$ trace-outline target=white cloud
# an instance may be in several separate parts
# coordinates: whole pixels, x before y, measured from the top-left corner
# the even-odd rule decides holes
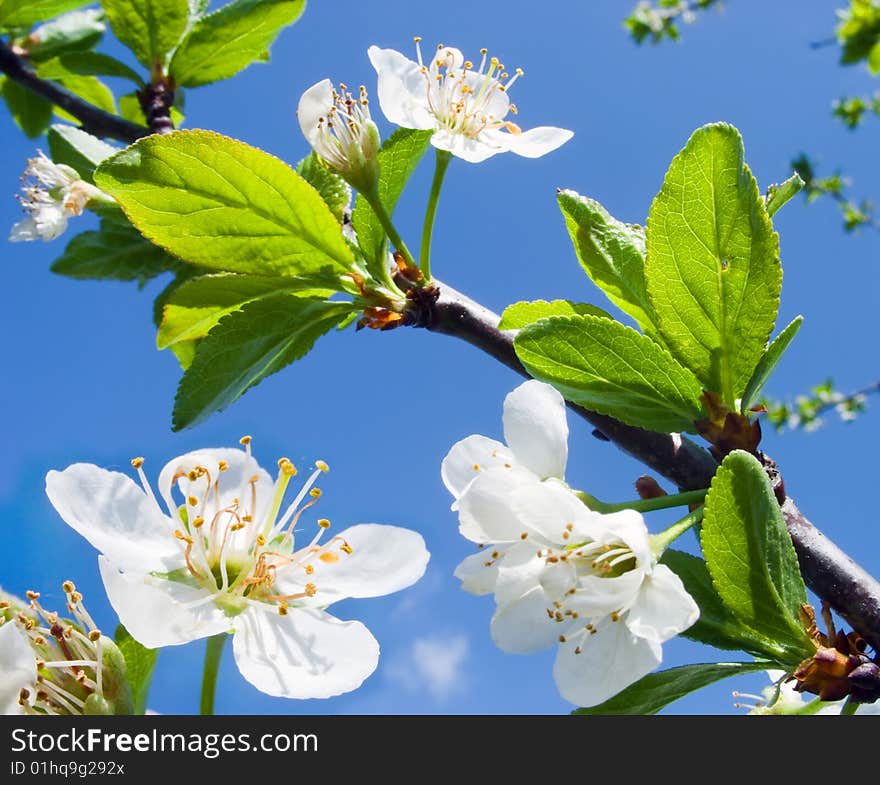
[[[388,666],[387,673],[390,678],[411,692],[426,691],[438,702],[444,701],[463,688],[465,676],[464,667],[470,647],[468,637],[462,633],[449,636],[428,636],[415,639],[404,655],[397,658]]]

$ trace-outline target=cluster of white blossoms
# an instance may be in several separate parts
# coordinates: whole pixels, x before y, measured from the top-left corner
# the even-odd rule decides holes
[[[331,522],[319,519],[316,534],[302,543],[297,529],[302,513],[317,502],[322,492],[313,484],[328,467],[321,460],[291,502],[284,507],[286,491],[297,470],[287,458],[280,459],[275,481],[252,458],[249,437],[243,438],[244,449],[207,449],[186,454],[169,462],[160,473],[158,487],[168,511],[162,509],[145,476],[140,458],[133,460],[141,485],[124,474],[81,463],[46,475],[47,495],[63,519],[100,551],[99,568],[111,604],[129,633],[148,649],[177,644],[232,631],[234,658],[242,675],[265,694],[293,698],[326,698],[356,689],[377,667],[380,645],[361,622],[338,620],[325,609],[341,599],[383,596],[412,585],[424,574],[429,557],[422,537],[414,531],[387,525],[357,524],[321,541]]]
[[[520,68],[510,75],[496,57],[488,57],[487,50],[482,49],[479,68],[465,58],[459,49],[439,44],[429,60],[423,60],[419,38],[415,38],[417,61],[410,60],[398,51],[371,46],[367,53],[378,76],[378,97],[382,111],[389,121],[404,128],[433,131],[431,144],[473,164],[497,154],[510,151],[525,157],[540,157],[561,146],[574,135],[570,130],[546,126],[523,131],[507,117],[518,113],[517,107],[510,102],[508,91],[523,73]],[[369,179],[356,173],[378,152],[378,133],[369,113],[366,89],[361,85],[357,99],[351,97],[343,85],[337,93],[329,80],[323,80],[307,90],[300,101],[297,114],[302,131],[317,153],[356,187],[352,173],[364,181]]]
[[[38,156],[28,160],[28,166],[22,179],[26,181],[19,200],[27,216],[12,227],[9,238],[12,242],[37,240],[52,241],[66,230],[69,218],[81,215],[90,200],[97,197],[109,198],[100,189],[82,180],[77,172],[69,166],[55,163],[38,150]]]
[[[475,434],[455,444],[442,463],[442,479],[454,497],[462,535],[479,545],[479,551],[462,562],[455,572],[465,590],[475,594],[495,593],[496,609],[491,624],[492,639],[505,652],[528,654],[559,644],[554,670],[555,683],[565,699],[582,706],[593,706],[605,701],[661,664],[663,643],[694,624],[700,611],[678,577],[666,566],[659,563],[641,513],[628,510],[605,515],[589,510],[564,482],[568,435],[564,399],[553,387],[537,381],[528,381],[509,394],[504,402],[503,425],[506,444]]]
[[[24,609],[5,599],[0,602],[0,703],[1,714],[67,715],[131,713],[131,695],[125,676],[125,665],[121,654],[113,642],[102,635],[83,605],[81,595],[69,580],[62,587],[67,599],[67,610],[73,617],[70,621],[41,607],[39,592],[27,592],[28,608]]]

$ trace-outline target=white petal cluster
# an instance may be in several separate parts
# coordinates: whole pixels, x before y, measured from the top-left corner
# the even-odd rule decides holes
[[[61,235],[67,229],[68,218],[81,215],[90,199],[101,193],[98,189],[80,179],[79,174],[69,166],[55,163],[39,151],[37,157],[30,159],[23,180],[30,181],[22,187],[22,194],[19,198],[22,207],[28,215],[12,227],[9,238],[11,242],[41,240],[50,241]]]
[[[604,515],[589,510],[564,483],[568,432],[563,399],[555,389],[540,382],[529,380],[505,399],[503,419],[506,445],[483,436],[471,436],[454,445],[443,463],[442,478],[456,500],[461,533],[480,546],[479,552],[465,559],[455,571],[464,589],[475,594],[495,594],[496,610],[491,623],[492,638],[503,651],[528,654],[559,643],[553,675],[564,698],[583,707],[599,704],[657,667],[662,659],[662,644],[693,624],[700,612],[675,573],[658,563],[642,515],[630,510]]]
[[[561,146],[574,135],[571,131],[554,127],[538,127],[524,132],[506,117],[517,114],[517,107],[509,101],[508,91],[523,73],[519,68],[510,76],[496,57],[488,57],[487,50],[482,49],[480,67],[466,60],[459,49],[439,44],[430,60],[423,60],[419,42],[416,37],[417,61],[412,61],[396,50],[370,46],[368,55],[378,75],[378,96],[383,113],[392,123],[407,128],[435,131],[430,140],[433,146],[472,163],[480,162],[498,153],[509,151],[528,158],[540,157]]]
[[[367,628],[358,621],[341,621],[325,610],[338,599],[381,596],[410,586],[423,575],[429,556],[420,534],[403,528],[374,524],[356,524],[322,542],[322,536],[331,523],[319,519],[316,534],[303,543],[294,531],[304,511],[314,505],[322,494],[313,484],[327,466],[321,462],[285,510],[283,502],[288,485],[297,472],[290,460],[280,459],[275,482],[251,457],[249,437],[244,438],[245,449],[209,449],[188,453],[169,462],[159,475],[159,489],[168,511],[162,509],[145,478],[140,458],[132,462],[140,475],[141,487],[126,475],[83,463],[47,474],[47,494],[62,518],[100,551],[99,566],[111,604],[132,636],[149,648],[174,645],[225,632],[233,632],[234,657],[243,676],[264,693],[291,698],[326,698],[356,689],[378,664],[379,645]]]

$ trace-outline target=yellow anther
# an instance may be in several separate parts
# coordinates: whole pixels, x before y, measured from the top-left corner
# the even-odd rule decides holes
[[[565,643],[566,641],[566,636],[564,635],[559,635],[558,640],[561,643]]]
[[[481,55],[483,55],[487,54],[488,50],[484,47],[479,50],[479,51]]]
[[[258,534],[255,541],[257,546],[261,547],[265,545],[266,544],[266,540],[265,536],[261,533],[262,534]]]
[[[32,600],[36,600],[40,597],[40,593],[32,590],[27,590],[26,595],[27,599]]]
[[[311,583],[307,583],[305,587],[305,594],[310,597],[314,597],[317,592],[317,588],[315,584]]]
[[[567,540],[568,539],[570,538],[570,532],[566,531],[564,531],[562,535],[562,538]]]
[[[499,556],[499,552],[497,551],[493,551],[492,553],[492,557],[493,559],[497,559]]]
[[[291,463],[291,461],[286,457],[282,457],[277,460],[277,465],[279,469],[283,469],[285,465]]]
[[[75,591],[70,594],[70,599],[71,603],[75,605],[79,604],[82,600],[82,594],[77,591]]]
[[[101,637],[102,633],[97,629],[89,632],[88,637],[91,642],[97,642]]]
[[[528,538],[528,534],[527,532],[523,532],[520,536],[522,540],[524,540]]]
[[[192,538],[187,535],[179,530],[174,531],[174,537],[182,541],[192,544],[193,541]]]
[[[288,461],[282,468],[282,470],[287,476],[291,477],[295,476],[298,472],[297,468],[293,463]]]
[[[339,561],[339,555],[335,553],[331,552],[325,552],[320,555],[319,558],[322,562],[330,564],[335,563]]]
[[[574,651],[575,654],[581,654],[582,652],[582,648],[579,646],[577,646]]]
[[[220,472],[224,472],[228,470],[229,466],[227,462],[225,460],[221,460],[218,464],[218,468]]]
[[[480,467],[481,466],[477,463],[474,463],[473,466],[473,470],[475,471],[479,471]]]
[[[620,618],[620,614],[616,611],[611,613],[611,618],[612,622],[618,622]]]
[[[314,573],[314,566],[310,564],[306,564],[304,569],[305,569],[305,574],[310,575]]]
[[[248,523],[252,522],[253,518],[253,516],[248,514],[247,515],[243,515],[241,519],[243,522]]]
[[[62,589],[67,595],[75,591],[75,584],[71,581],[67,580],[62,585]]]
[[[188,474],[188,478],[190,482],[194,482],[199,479],[200,475],[196,469],[192,469]]]
[[[347,554],[352,554],[353,550],[351,546],[347,543],[343,543],[342,547],[341,545],[341,550]]]
[[[259,475],[255,474],[248,480],[249,485],[250,484],[256,484],[259,480]]]
[[[315,463],[315,467],[321,471],[321,472],[325,473],[329,472],[329,466],[325,461],[321,460],[317,460]]]
[[[245,528],[246,524],[247,523],[241,522],[237,522],[230,527],[230,531],[235,532]]]
[[[288,604],[285,602],[280,602],[278,607],[278,611],[279,615],[284,616],[288,615]]]
[[[319,499],[322,495],[322,491],[318,488],[314,488],[309,492],[311,497],[315,499]]]
[[[241,437],[239,441],[241,445],[245,446],[251,443],[252,439],[252,436],[248,435]]]
[[[199,501],[196,496],[190,495],[187,499],[187,501],[189,505],[194,507],[198,505]]]
[[[206,522],[203,516],[198,516],[193,519],[192,524],[193,528],[199,528]]]
[[[331,522],[327,519],[319,519],[317,522],[318,526],[323,529],[327,529],[331,526]]]
[[[420,36],[414,36],[413,41],[416,43],[420,43],[422,39],[422,37]]]
[[[131,460],[131,466],[136,469],[141,468],[144,463],[145,458],[141,457],[137,457]]]

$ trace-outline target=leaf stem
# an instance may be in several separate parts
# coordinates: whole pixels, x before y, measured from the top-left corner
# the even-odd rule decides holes
[[[403,256],[408,266],[415,268],[417,266],[410,252],[396,230],[386,209],[380,198],[377,189],[370,192],[361,192],[364,197],[370,205],[381,224],[387,236],[394,246]]]
[[[640,499],[618,503],[606,503],[587,493],[582,491],[575,492],[582,502],[592,510],[605,514],[620,511],[626,509],[631,509],[641,512],[647,512],[679,506],[702,503],[707,493],[706,489],[690,491],[648,499]]]
[[[858,711],[860,704],[852,700],[852,696],[848,697],[841,710],[840,714],[841,716],[848,715],[855,715]]]
[[[663,552],[673,541],[702,520],[703,516],[704,508],[701,506],[670,526],[664,531],[650,537],[653,552],[659,557]]]
[[[214,715],[214,700],[219,667],[224,647],[229,633],[221,633],[207,638],[200,704],[200,715]]]
[[[426,283],[431,281],[430,257],[433,227],[440,194],[447,169],[452,158],[452,154],[444,150],[436,149],[436,160],[433,180],[424,220],[419,257],[420,269]]]

